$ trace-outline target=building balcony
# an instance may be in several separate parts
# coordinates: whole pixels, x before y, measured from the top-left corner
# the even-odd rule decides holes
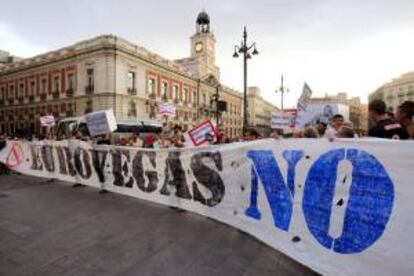
[[[29,98],[29,103],[34,103],[35,101],[35,96],[34,95],[30,95]]]
[[[93,85],[89,85],[85,87],[85,94],[88,95],[92,95],[94,92],[94,87]]]
[[[18,99],[18,103],[21,104],[25,103],[24,102],[24,97],[19,97]]]
[[[43,101],[47,100],[47,94],[46,93],[42,93],[41,95],[40,93],[40,97],[41,101]]]
[[[137,89],[135,87],[131,87],[127,89],[128,94],[131,95],[137,95]]]
[[[66,90],[66,97],[68,98],[72,98],[74,96],[74,92],[73,88],[70,88]]]
[[[55,99],[55,100],[60,98],[60,94],[59,91],[55,91],[53,94],[53,99]]]
[[[128,117],[132,117],[136,118],[137,117],[137,113],[136,110],[129,110],[128,113]]]

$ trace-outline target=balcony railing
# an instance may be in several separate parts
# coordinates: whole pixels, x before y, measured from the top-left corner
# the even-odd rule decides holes
[[[41,101],[45,101],[47,98],[47,94],[46,93],[42,93],[41,95],[40,93],[40,97]]]
[[[137,95],[137,89],[135,87],[131,87],[127,89],[128,94],[131,95]]]
[[[24,102],[24,97],[19,97],[18,100],[19,104],[23,104]]]
[[[94,93],[94,87],[93,85],[89,85],[85,87],[85,94],[90,95]]]
[[[59,91],[55,91],[53,94],[53,99],[59,99],[60,97]]]
[[[68,98],[72,98],[74,96],[74,92],[73,88],[70,88],[66,90],[66,97]]]
[[[29,103],[34,103],[35,101],[35,96],[34,95],[30,95],[29,98]]]

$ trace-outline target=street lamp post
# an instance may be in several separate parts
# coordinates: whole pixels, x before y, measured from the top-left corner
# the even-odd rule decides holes
[[[283,113],[284,107],[284,93],[290,92],[289,91],[289,89],[284,86],[284,79],[282,74],[281,79],[281,84],[280,88],[275,91],[276,93],[280,93],[281,95],[281,110]]]
[[[216,111],[216,126],[219,127],[219,114],[220,110],[219,109],[219,98],[220,100],[219,90],[221,87],[221,86],[219,83],[216,87],[216,93],[214,97],[215,102],[216,106],[215,105]]]
[[[247,60],[252,58],[252,55],[256,55],[259,54],[259,53],[256,47],[256,43],[255,42],[250,45],[248,43],[247,38],[248,40],[247,29],[245,25],[243,35],[243,39],[240,46],[236,45],[235,47],[235,51],[233,55],[234,58],[238,58],[239,54],[243,54],[243,58],[244,86],[244,92],[243,96],[244,100],[244,104],[243,125],[243,135],[245,135],[248,127],[248,116],[247,118],[248,113],[247,92]],[[253,49],[252,53],[250,54],[250,49]]]

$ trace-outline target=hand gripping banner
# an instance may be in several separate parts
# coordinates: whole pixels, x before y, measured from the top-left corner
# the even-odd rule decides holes
[[[332,143],[321,139],[309,140],[290,139],[286,140],[271,140],[187,149],[157,150],[107,146],[95,146],[75,140],[56,142],[36,143],[9,141],[0,154],[0,160],[24,174],[79,183],[187,210],[225,223],[248,233],[320,273],[331,275],[410,275],[414,269],[414,239],[411,235],[414,231],[414,187],[414,142],[372,140],[368,139],[350,140],[338,140]]]

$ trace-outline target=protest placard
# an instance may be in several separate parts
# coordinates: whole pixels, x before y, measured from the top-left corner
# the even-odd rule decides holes
[[[172,117],[176,116],[176,108],[173,104],[167,103],[160,103],[159,106],[159,114],[163,115],[164,116]]]
[[[114,131],[117,129],[117,125],[114,114],[112,109],[109,110],[93,112],[85,115],[85,119],[88,127],[89,132],[92,137],[109,133]]]
[[[197,126],[192,129],[188,131],[189,136],[194,146],[198,146],[203,144],[207,141],[206,138],[206,134],[210,134],[214,140],[217,136],[216,131],[216,129],[213,124],[210,120],[206,120]]]
[[[295,119],[295,115],[291,114],[292,113],[278,112],[272,112],[271,115],[271,128],[274,129],[281,129],[283,130],[288,129],[294,126]]]
[[[40,122],[42,127],[51,127],[55,126],[55,119],[53,115],[48,115],[40,117]]]

